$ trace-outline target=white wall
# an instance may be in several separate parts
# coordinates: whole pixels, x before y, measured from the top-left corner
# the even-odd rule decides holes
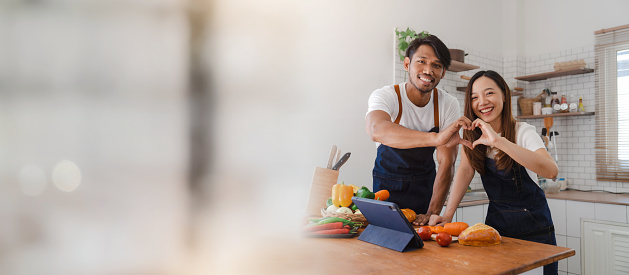
[[[606,0],[602,1],[592,0],[586,0],[577,2],[568,0],[554,0],[550,1],[538,0],[525,0],[522,9],[517,12],[524,18],[524,27],[522,35],[524,44],[524,55],[532,56],[576,48],[588,47],[594,45],[594,31],[628,24],[627,15],[628,2],[623,0]]]

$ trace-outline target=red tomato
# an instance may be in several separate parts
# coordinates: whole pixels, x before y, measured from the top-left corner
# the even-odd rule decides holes
[[[432,233],[429,227],[425,226],[421,227],[420,227],[417,231],[420,238],[424,241],[430,240],[431,239],[431,235]]]
[[[445,247],[449,245],[451,243],[452,239],[451,235],[445,232],[440,232],[442,233],[438,233],[436,239],[437,242],[440,246]]]

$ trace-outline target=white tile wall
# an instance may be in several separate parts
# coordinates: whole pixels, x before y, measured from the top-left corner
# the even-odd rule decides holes
[[[574,201],[566,201],[566,216],[567,236],[580,238],[581,234],[581,218],[590,218],[594,219],[595,217],[594,203]]]

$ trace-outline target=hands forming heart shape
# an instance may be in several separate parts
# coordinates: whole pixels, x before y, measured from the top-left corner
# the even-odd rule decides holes
[[[479,118],[472,122],[468,118],[463,116],[458,119],[448,127],[439,133],[437,141],[439,145],[444,145],[447,147],[451,147],[460,144],[472,149],[476,146],[482,144],[488,146],[495,146],[500,138],[500,135],[495,132],[489,124]],[[482,132],[481,137],[473,142],[473,143],[460,137],[459,133],[458,133],[461,128],[468,130],[473,130],[476,128],[480,128]]]

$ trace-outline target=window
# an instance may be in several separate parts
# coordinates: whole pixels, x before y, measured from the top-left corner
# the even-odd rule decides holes
[[[616,57],[617,71],[617,91],[618,101],[624,103],[629,103],[629,49],[617,51]],[[618,132],[619,147],[618,158],[621,162],[625,163],[629,162],[629,147],[627,143],[629,143],[629,108],[619,108],[617,117],[618,121]]]
[[[597,153],[596,157],[597,179],[611,181],[624,181],[629,182],[629,25],[595,32],[596,36],[595,54],[596,66],[596,125],[596,145]]]

